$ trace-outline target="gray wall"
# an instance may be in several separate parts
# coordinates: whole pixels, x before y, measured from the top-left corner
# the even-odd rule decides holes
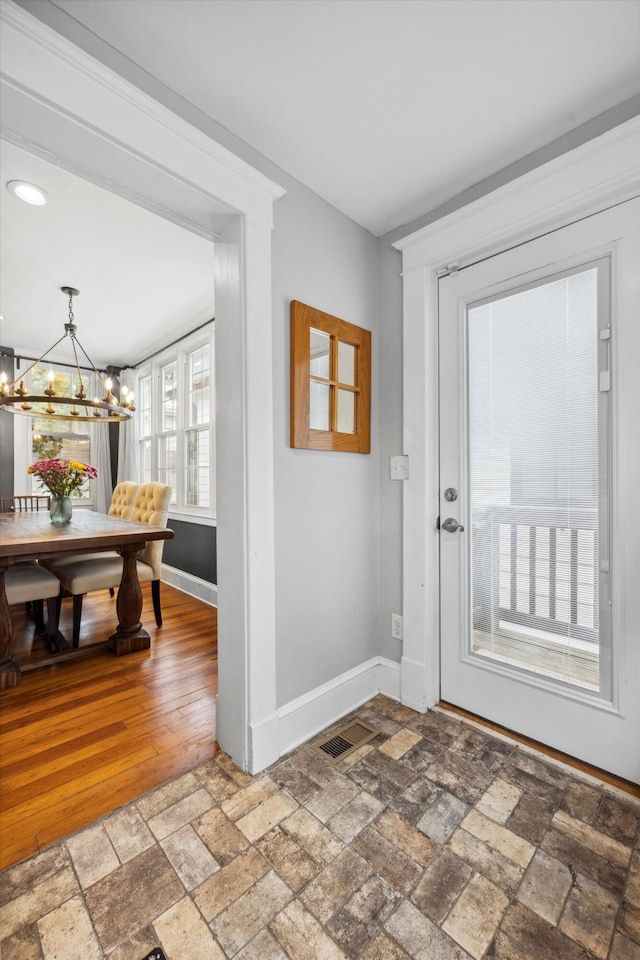
[[[391,637],[391,613],[402,613],[402,481],[391,480],[389,473],[389,457],[404,453],[403,446],[402,364],[403,360],[401,255],[387,243],[379,243],[379,301],[380,323],[379,388],[380,420],[379,424],[380,462],[379,469],[380,579],[379,607],[380,655],[394,661],[400,661],[403,643]]]
[[[285,184],[289,193],[276,204],[272,248],[275,444],[276,544],[277,705],[282,705],[377,654],[378,538],[378,389],[377,254],[375,238],[290,178]],[[369,455],[311,450],[295,450],[289,447],[289,312],[291,299],[296,299],[372,331],[372,451]]]
[[[199,524],[194,524],[170,519],[168,523],[169,528],[173,530],[175,535],[174,539],[165,541],[163,556],[163,562],[180,570],[213,584],[217,584],[216,549],[216,528]]]

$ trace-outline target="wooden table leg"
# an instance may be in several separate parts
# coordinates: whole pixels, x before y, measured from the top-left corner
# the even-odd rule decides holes
[[[141,589],[137,571],[136,559],[144,548],[144,543],[133,543],[117,548],[117,552],[123,557],[123,568],[122,577],[118,592],[116,605],[119,621],[117,630],[110,638],[115,654],[119,656],[150,648],[150,637],[147,631],[143,628],[140,618],[143,603]]]
[[[0,567],[0,689],[15,687],[20,683],[21,677],[20,664],[12,657],[13,625],[11,614],[7,600],[5,586],[5,573],[9,566],[3,563]]]

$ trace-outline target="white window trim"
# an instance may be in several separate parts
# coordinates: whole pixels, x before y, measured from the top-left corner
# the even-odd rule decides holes
[[[209,526],[217,526],[215,481],[216,475],[215,463],[216,445],[215,420],[215,390],[213,380],[215,373],[215,326],[213,322],[206,331],[200,330],[159,354],[137,370],[137,395],[141,397],[140,381],[148,376],[151,382],[151,433],[143,436],[139,426],[138,444],[151,438],[151,480],[158,480],[159,440],[161,436],[172,435],[175,431],[161,431],[161,408],[160,404],[161,390],[161,368],[172,362],[176,362],[178,390],[177,419],[177,478],[175,494],[176,502],[169,505],[169,519]],[[188,427],[187,407],[188,399],[188,355],[203,346],[210,346],[210,374],[211,378],[209,420],[211,460],[210,471],[210,506],[206,508],[190,506],[185,503],[186,472],[185,443]],[[142,470],[142,458],[138,459]]]

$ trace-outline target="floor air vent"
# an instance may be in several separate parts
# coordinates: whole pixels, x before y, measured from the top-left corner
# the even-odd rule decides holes
[[[360,721],[355,721],[350,723],[329,738],[315,745],[315,750],[332,763],[336,763],[376,736],[378,731]]]

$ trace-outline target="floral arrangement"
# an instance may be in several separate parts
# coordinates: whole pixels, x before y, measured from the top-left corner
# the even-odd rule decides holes
[[[94,466],[76,461],[58,458],[38,461],[27,468],[28,473],[36,476],[43,487],[49,490],[53,497],[71,496],[82,484],[87,479],[97,479],[98,471]]]

